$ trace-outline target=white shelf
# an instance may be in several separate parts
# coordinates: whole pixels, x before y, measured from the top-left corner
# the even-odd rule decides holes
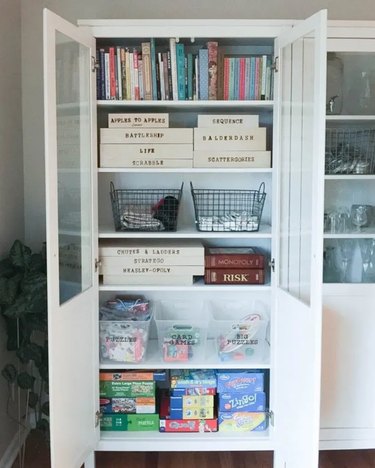
[[[375,232],[374,227],[367,227],[369,228],[364,228],[358,233],[359,232],[337,233],[338,234],[330,233],[324,233],[324,239],[352,239],[375,238]]]
[[[198,231],[194,227],[188,226],[179,227],[177,231],[144,232],[128,231],[116,231],[112,225],[110,226],[104,225],[99,227],[99,238],[122,238],[126,239],[141,238],[149,238],[153,239],[160,238],[167,238],[171,239],[178,238],[202,238],[206,239],[215,238],[233,238],[244,239],[267,238],[271,238],[272,236],[270,225],[261,224],[259,232],[238,232],[234,231],[228,232],[220,232]]]
[[[207,433],[161,433],[156,431],[142,432],[101,431],[100,440],[96,450],[103,451],[194,451],[225,451],[244,450],[248,451],[273,450],[274,448],[269,429],[264,431],[245,433],[229,433],[225,432]]]
[[[153,172],[162,173],[272,173],[272,168],[163,168],[165,169],[157,168],[151,168],[147,169],[143,168],[126,168],[121,167],[117,168],[98,168],[98,173],[115,173],[119,172],[130,173],[155,173]]]
[[[325,180],[343,180],[341,181],[348,180],[375,180],[375,174],[367,175],[361,175],[350,174],[346,175],[325,175]]]
[[[164,285],[107,285],[99,284],[99,290],[102,291],[154,291],[178,291],[207,292],[211,294],[217,292],[226,292],[230,291],[237,292],[245,290],[249,292],[260,292],[271,291],[271,287],[269,283],[262,285],[253,285],[249,284],[237,285],[205,285],[203,279],[197,281],[191,286],[176,285],[172,286]]]
[[[102,108],[109,107],[137,107],[141,108],[150,107],[159,107],[192,109],[201,108],[236,108],[234,109],[253,107],[259,109],[272,110],[275,102],[271,100],[267,101],[256,100],[250,101],[238,101],[233,100],[229,101],[219,100],[187,100],[183,101],[163,100],[143,100],[139,101],[123,100],[98,100],[97,105]]]
[[[326,118],[327,121],[370,121],[375,120],[375,115],[327,115]]]
[[[162,359],[160,350],[158,346],[158,341],[155,339],[148,342],[147,354],[144,362],[134,364],[130,363],[118,363],[110,361],[100,361],[100,369],[160,369],[193,369],[197,368],[224,369],[232,368],[243,369],[243,368],[250,369],[270,369],[270,349],[267,345],[264,355],[264,359],[255,361],[249,360],[240,360],[222,361],[218,358],[216,350],[214,340],[208,340],[205,354],[206,358],[198,361],[194,359],[188,362],[166,362]]]

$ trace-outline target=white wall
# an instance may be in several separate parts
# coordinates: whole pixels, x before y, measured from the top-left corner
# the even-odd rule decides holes
[[[20,0],[0,0],[1,11],[0,22],[1,39],[0,44],[0,171],[0,257],[6,255],[13,242],[17,238],[23,240],[24,236],[23,176],[22,141],[21,85],[21,5]],[[6,414],[6,407],[8,392],[8,388],[4,379],[0,376],[0,460],[6,448],[16,432],[18,427]],[[2,318],[0,318],[0,370],[11,360],[11,356],[6,352],[6,337]]]
[[[353,19],[375,20],[375,9],[372,0],[312,0],[308,1],[294,0],[270,0],[249,2],[249,0],[157,0],[126,0],[114,0],[110,1],[98,0],[21,0],[22,10],[22,49],[23,77],[22,83],[23,101],[24,151],[25,193],[25,220],[26,242],[36,249],[45,238],[44,181],[43,110],[42,67],[42,9],[46,7],[74,23],[77,19],[92,18],[228,18],[259,19],[264,18],[287,19],[302,19],[322,8],[328,8],[329,19]]]

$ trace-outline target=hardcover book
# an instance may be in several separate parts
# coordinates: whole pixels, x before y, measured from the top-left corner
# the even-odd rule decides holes
[[[150,43],[146,42],[141,44],[142,48],[142,68],[143,76],[144,98],[146,100],[153,100],[152,85],[151,59],[151,50]]]
[[[199,53],[199,62],[198,60],[199,66],[199,100],[208,100],[208,49],[200,49],[198,55]]]
[[[264,284],[264,269],[234,268],[217,268],[215,269],[205,269],[205,284]]]
[[[208,56],[208,100],[217,100],[218,76],[218,42],[209,41],[207,42]]]
[[[262,269],[265,265],[265,258],[258,249],[251,247],[225,247],[221,248],[207,248],[205,254],[205,268],[214,268],[247,269],[245,268],[254,269]]]

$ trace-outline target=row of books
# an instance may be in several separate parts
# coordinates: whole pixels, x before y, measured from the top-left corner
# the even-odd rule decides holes
[[[155,41],[152,37],[149,42],[142,42],[139,47],[128,47],[118,46],[102,47],[97,50],[97,61],[98,65],[97,80],[97,100],[268,100],[272,99],[272,56],[263,54],[246,55],[240,54],[226,54],[224,47],[219,47],[217,42],[211,41],[207,42],[206,48],[201,48],[196,53],[190,52],[181,41],[177,43],[175,38],[169,38],[169,50],[156,50]]]

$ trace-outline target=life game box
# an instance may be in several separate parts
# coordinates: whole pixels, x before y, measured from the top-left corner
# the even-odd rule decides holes
[[[101,431],[155,431],[159,430],[159,414],[103,414],[101,419],[100,426]]]

